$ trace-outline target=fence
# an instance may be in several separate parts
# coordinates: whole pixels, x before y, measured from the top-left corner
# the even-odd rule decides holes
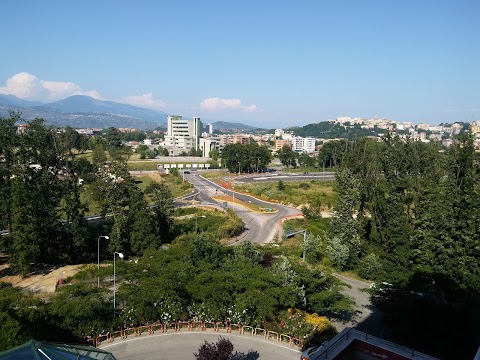
[[[280,334],[276,332],[250,326],[246,326],[239,324],[232,324],[228,322],[213,322],[191,321],[180,321],[178,322],[160,323],[128,328],[109,333],[99,335],[94,339],[88,336],[87,340],[93,343],[97,348],[103,343],[111,343],[117,339],[126,339],[130,337],[138,337],[144,335],[151,335],[157,333],[166,333],[169,331],[178,332],[185,331],[191,331],[194,329],[198,329],[202,331],[208,331],[231,333],[234,331],[239,335],[246,334],[252,336],[260,336],[265,339],[282,343],[286,343],[291,347],[303,347],[303,339],[298,338],[285,334]]]

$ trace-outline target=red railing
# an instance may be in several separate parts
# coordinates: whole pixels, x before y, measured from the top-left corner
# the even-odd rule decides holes
[[[216,332],[223,331],[231,334],[233,330],[238,331],[239,335],[250,333],[251,336],[261,336],[265,339],[288,343],[290,347],[297,346],[301,348],[303,345],[303,340],[286,334],[280,334],[276,332],[250,326],[244,326],[240,324],[232,324],[228,322],[213,322],[191,321],[181,321],[177,322],[160,323],[124,329],[109,333],[98,335],[95,339],[88,338],[97,347],[106,342],[112,343],[116,338],[125,339],[132,336],[137,337],[145,333],[149,335],[153,334],[157,332],[165,333],[171,330],[178,332],[182,329],[187,329],[187,331],[191,331],[195,328],[203,331],[212,330]]]

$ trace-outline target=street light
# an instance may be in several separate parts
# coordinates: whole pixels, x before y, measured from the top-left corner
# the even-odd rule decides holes
[[[114,258],[114,270],[113,283],[114,281],[113,288],[113,302],[114,312],[115,314],[116,304],[116,275],[115,260],[116,256],[114,255],[118,254],[119,258],[121,259],[125,258],[124,257],[123,253],[118,252],[114,252],[113,256]]]
[[[198,222],[198,217],[205,218],[207,217],[204,215],[199,216],[195,215],[195,234],[197,234]]]
[[[303,257],[303,261],[305,261],[305,251],[306,239],[306,235],[307,233],[305,229],[301,230],[295,231],[292,230],[285,234],[287,239],[293,237],[295,234],[302,233],[304,234],[303,252],[302,259]]]
[[[97,288],[101,287],[100,286],[99,279],[99,271],[100,257],[99,253],[100,249],[99,242],[100,242],[100,238],[104,238],[107,240],[109,240],[109,236],[99,236],[97,240]]]

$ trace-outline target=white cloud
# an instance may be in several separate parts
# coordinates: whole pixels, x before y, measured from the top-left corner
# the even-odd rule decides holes
[[[66,97],[74,95],[87,95],[99,99],[104,99],[97,91],[93,90],[83,91],[80,86],[71,82],[63,82],[42,80],[33,75],[26,72],[16,74],[7,80],[5,87],[0,87],[0,94],[11,94],[25,100],[54,101],[66,98]]]
[[[165,102],[159,99],[155,99],[152,93],[146,93],[142,95],[137,95],[125,97],[118,100],[118,101],[129,104],[153,109],[158,110],[164,109],[166,105]]]
[[[205,110],[212,111],[230,109],[239,109],[248,112],[253,112],[257,110],[257,105],[242,105],[240,99],[223,99],[216,97],[214,98],[208,98],[203,100],[200,104],[201,108]]]

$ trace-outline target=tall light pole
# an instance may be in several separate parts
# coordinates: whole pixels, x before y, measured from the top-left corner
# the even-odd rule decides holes
[[[304,234],[303,251],[303,253],[302,258],[304,262],[305,260],[305,255],[306,237],[307,231],[304,229],[296,231],[291,231],[286,234],[286,238],[290,238],[294,236],[295,234],[302,233]]]
[[[207,217],[204,215],[199,216],[195,215],[195,234],[197,234],[198,222],[198,217],[205,218]]]
[[[99,277],[99,271],[100,257],[99,253],[100,249],[99,242],[100,244],[100,238],[104,238],[107,240],[109,240],[109,236],[99,236],[97,240],[97,288],[101,287],[100,286]]]
[[[123,253],[118,252],[114,252],[113,256],[114,258],[114,264],[113,262],[114,267],[114,271],[113,282],[114,282],[113,289],[113,304],[114,312],[115,314],[116,304],[116,273],[115,260],[116,256],[114,255],[118,254],[119,258],[121,259],[125,258],[124,257]]]

